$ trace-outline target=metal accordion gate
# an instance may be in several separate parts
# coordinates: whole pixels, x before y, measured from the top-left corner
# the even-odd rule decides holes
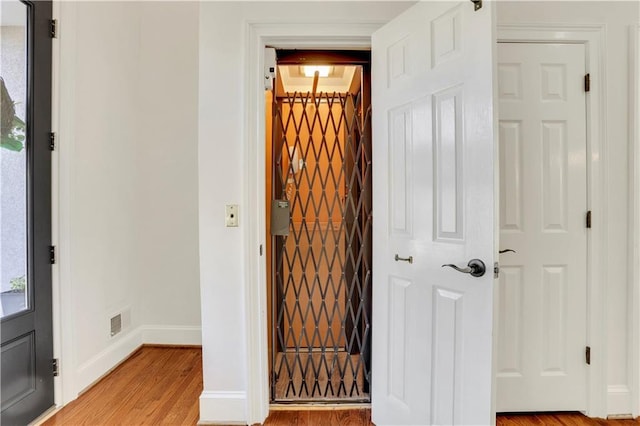
[[[371,109],[361,86],[357,91],[342,93],[315,93],[318,77],[316,73],[313,91],[288,93],[273,97],[272,112],[272,233],[279,216],[281,221],[280,232],[272,236],[271,247],[271,398],[272,402],[370,402],[371,339],[372,217]]]

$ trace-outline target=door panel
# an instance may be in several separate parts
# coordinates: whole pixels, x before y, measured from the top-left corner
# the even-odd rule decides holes
[[[5,425],[27,424],[54,404],[52,360],[53,356],[50,247],[51,243],[51,153],[49,149],[49,133],[51,129],[51,41],[49,33],[51,14],[51,1],[25,2],[10,0],[1,2],[1,23],[2,75],[7,91],[3,90],[2,145],[0,149],[2,211],[0,215],[2,226],[1,239],[3,308],[9,296],[22,292],[23,302],[19,309],[3,309],[1,324],[1,423]],[[21,280],[6,280],[6,272],[14,269],[16,259],[20,259],[22,271]],[[20,60],[16,55],[16,39],[21,37],[27,44],[26,54]],[[5,120],[7,111],[6,105],[16,100],[21,103],[15,105],[15,114],[20,120]],[[22,83],[17,83],[15,72],[26,73]],[[25,94],[24,100],[6,98],[20,92]],[[18,246],[24,247],[18,251],[11,249]],[[19,211],[15,208],[19,205],[25,206]],[[22,193],[14,191],[19,187]],[[22,225],[15,225],[15,219]],[[21,121],[24,129],[19,129]]]
[[[497,383],[497,411],[580,411],[586,409],[586,376],[585,351],[586,341],[587,231],[585,225],[587,205],[586,142],[586,109],[583,81],[585,70],[584,45],[554,44],[500,43],[498,49],[500,120],[500,248],[517,251],[502,254],[500,260],[502,267],[499,284]]]
[[[481,259],[487,265],[493,265],[493,157],[494,153],[493,126],[492,3],[475,12],[472,2],[420,2],[376,32],[372,39],[374,163],[386,165],[374,170],[374,261],[376,265],[373,299],[374,311],[372,416],[377,425],[476,424],[491,424],[492,317],[493,275],[489,272],[478,278],[441,266],[447,263],[465,267],[472,258]]]
[[[441,240],[463,239],[462,160],[462,87],[458,86],[433,95],[435,128],[434,132],[435,168],[435,180],[436,196],[434,200],[436,215],[436,239]]]

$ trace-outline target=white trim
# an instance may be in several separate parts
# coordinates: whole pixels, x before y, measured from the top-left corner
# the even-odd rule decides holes
[[[53,78],[52,129],[57,133],[56,150],[52,154],[52,242],[57,248],[57,264],[52,266],[54,356],[60,360],[60,375],[55,381],[55,402],[59,407],[77,398],[76,375],[76,358],[73,314],[76,304],[71,271],[72,258],[70,240],[72,224],[70,214],[73,195],[70,189],[75,145],[75,113],[76,31],[76,4],[72,2],[54,1],[53,6],[54,17],[65,24],[59,27],[58,38],[53,40]]]
[[[245,146],[244,159],[245,190],[247,211],[254,213],[247,219],[248,227],[245,246],[246,272],[245,307],[247,330],[247,398],[247,424],[262,423],[269,414],[269,398],[266,293],[266,260],[259,255],[258,247],[265,242],[266,227],[265,192],[265,146],[264,142],[265,122],[263,74],[264,46],[337,49],[364,48],[370,47],[371,34],[386,22],[315,22],[295,23],[279,21],[246,22],[246,55],[245,60],[246,114],[245,119],[248,142]],[[210,417],[201,414],[201,418],[221,418],[218,412]]]
[[[60,273],[58,265],[52,265],[52,321],[53,343],[53,357],[61,359],[61,349],[62,345],[61,332],[61,319],[62,313],[60,307]],[[59,135],[60,110],[59,106],[60,98],[60,44],[58,39],[52,39],[52,116],[51,131]],[[52,245],[59,246],[60,223],[59,206],[60,197],[59,184],[60,171],[59,166],[59,157],[54,150],[51,160],[51,187],[52,191],[51,206],[52,236]],[[62,405],[62,378],[59,376],[54,378],[54,402],[56,406]],[[57,1],[52,1],[52,18],[60,23],[60,12],[61,4]]]
[[[74,399],[78,393],[92,385],[97,380],[105,375],[142,345],[142,333],[140,327],[118,338],[118,340],[102,351],[85,362],[77,368],[75,385],[77,390]],[[66,371],[61,370],[61,373],[66,374]]]
[[[228,392],[203,391],[199,398],[200,414],[200,419],[220,419],[213,422],[200,420],[198,424],[247,424],[246,417],[247,395],[244,391]]]
[[[591,365],[588,371],[588,380],[587,415],[591,417],[607,417],[607,397],[608,393],[606,377],[607,367],[606,322],[606,296],[605,292],[606,272],[605,253],[607,253],[606,210],[608,196],[606,184],[608,180],[605,107],[606,103],[606,88],[604,52],[606,29],[605,25],[599,24],[578,25],[574,24],[500,24],[498,28],[498,42],[524,42],[575,43],[584,44],[586,53],[586,71],[591,74],[591,90],[587,97],[587,152],[589,160],[587,164],[588,182],[588,205],[593,215],[593,226],[588,238],[588,270],[587,343],[592,349]],[[619,393],[615,393],[617,402]]]
[[[607,408],[608,412],[616,416],[629,417],[629,409],[632,405],[631,397],[632,395],[631,389],[626,385],[611,385],[607,387]]]
[[[61,370],[61,375],[73,388],[68,396],[68,400],[60,402],[56,401],[56,406],[61,407],[77,397],[79,393],[86,389],[107,374],[144,344],[178,345],[193,346],[201,345],[202,340],[201,327],[197,326],[144,325],[128,331],[124,330],[122,335],[114,337],[114,341],[108,347],[85,362],[76,369]]]
[[[629,113],[630,132],[629,173],[629,228],[631,237],[629,241],[630,309],[630,334],[629,338],[630,346],[631,396],[632,405],[631,412],[634,418],[640,415],[640,194],[640,58],[640,24],[630,27],[629,31],[630,35],[630,75],[629,82],[630,86]]]
[[[190,346],[202,344],[202,330],[200,326],[182,326],[160,325],[144,325],[139,327],[141,334],[141,340],[143,344],[180,345]]]

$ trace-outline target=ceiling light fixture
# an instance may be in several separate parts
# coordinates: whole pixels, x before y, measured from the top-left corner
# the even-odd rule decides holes
[[[307,77],[314,77],[315,72],[318,71],[319,73],[319,77],[328,77],[331,70],[331,66],[303,66],[303,72],[306,78]]]

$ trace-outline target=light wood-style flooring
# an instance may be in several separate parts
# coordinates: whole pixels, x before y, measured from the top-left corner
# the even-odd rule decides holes
[[[129,425],[196,425],[199,419],[199,397],[203,389],[202,380],[202,357],[200,348],[174,348],[142,347],[107,376],[45,422],[44,426],[65,425]]]
[[[264,426],[368,426],[372,425],[370,418],[370,410],[360,410],[332,411],[272,411]],[[640,420],[616,420],[590,419],[578,413],[564,413],[560,414],[546,413],[542,414],[518,415],[498,415],[496,426],[528,426],[532,425],[539,426],[635,426],[640,425]]]
[[[508,414],[498,415],[496,423],[497,426],[528,426],[532,425],[549,426],[635,426],[640,425],[640,419],[630,420],[616,420],[594,419],[586,417],[579,413],[537,413],[533,414]]]
[[[107,376],[45,422],[46,426],[63,425],[67,426],[84,425],[98,426],[105,425],[196,425],[199,419],[198,401],[202,390],[202,363],[201,350],[197,348],[173,348],[143,347]],[[372,426],[369,409],[350,409],[352,410],[272,411],[264,426]],[[640,426],[640,420],[612,420],[590,419],[578,413],[541,413],[524,415],[500,415],[497,419],[497,426],[526,426],[530,425],[551,426]]]

